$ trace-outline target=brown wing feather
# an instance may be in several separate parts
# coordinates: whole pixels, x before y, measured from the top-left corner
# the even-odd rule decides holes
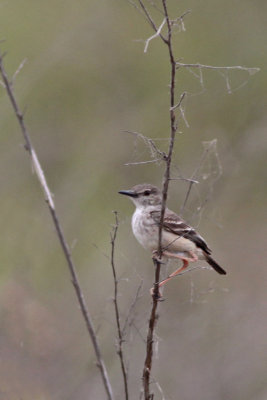
[[[209,248],[207,244],[201,236],[190,226],[181,218],[176,214],[170,210],[166,209],[163,224],[164,229],[177,235],[183,237],[192,241],[207,254],[211,254],[211,250]],[[160,220],[161,211],[151,211],[151,215],[157,224],[159,224]]]

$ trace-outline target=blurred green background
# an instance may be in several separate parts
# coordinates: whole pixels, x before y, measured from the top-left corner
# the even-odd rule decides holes
[[[113,210],[118,210],[120,223],[116,247],[116,262],[120,283],[120,303],[123,321],[142,279],[143,285],[125,342],[131,398],[139,399],[147,323],[151,302],[149,291],[155,275],[150,257],[133,238],[129,222],[134,206],[116,193],[142,181],[161,185],[165,165],[155,163],[124,166],[128,163],[150,160],[150,154],[142,142],[124,130],[137,131],[148,137],[166,139],[169,134],[168,107],[169,68],[167,50],[159,39],[153,40],[144,55],[144,40],[153,33],[142,15],[127,1],[15,1],[1,2],[0,38],[2,51],[8,51],[4,65],[11,77],[25,57],[27,62],[16,78],[14,89],[21,108],[26,110],[25,120],[54,196],[57,210],[69,243],[112,381],[116,399],[123,399],[121,376],[116,351],[116,337],[113,304],[113,286],[110,262],[110,233],[114,219]],[[217,139],[217,147],[211,151],[197,174],[199,184],[195,185],[183,216],[197,227],[213,249],[214,258],[229,272],[226,278],[201,269],[175,279],[167,285],[164,295],[167,299],[160,306],[153,374],[155,399],[208,400],[220,399],[263,400],[267,398],[266,375],[266,273],[266,122],[266,60],[267,56],[266,23],[267,3],[263,0],[186,0],[180,1],[168,0],[171,16],[176,17],[189,9],[193,12],[185,18],[186,31],[176,32],[174,39],[175,56],[182,61],[216,65],[242,65],[261,68],[260,72],[250,77],[245,71],[229,73],[232,93],[228,95],[225,78],[216,71],[204,71],[204,90],[191,71],[179,71],[177,75],[177,99],[185,89],[189,93],[184,104],[188,127],[181,118],[175,147],[173,177],[190,177],[199,163],[206,142]],[[40,188],[23,147],[22,137],[4,89],[0,87],[1,164],[0,313],[1,322],[0,347],[0,399],[105,399],[94,355],[76,300],[66,265]],[[171,182],[169,205],[178,212],[183,203],[188,186],[185,181],[175,180]],[[163,17],[152,7],[151,12],[158,26]],[[167,141],[156,141],[162,150],[166,149]]]

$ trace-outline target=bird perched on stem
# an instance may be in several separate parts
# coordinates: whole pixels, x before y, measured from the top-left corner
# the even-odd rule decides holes
[[[179,259],[183,261],[183,265],[158,284],[160,288],[164,284],[187,268],[190,262],[194,262],[198,260],[204,260],[218,273],[224,275],[226,274],[225,270],[217,264],[217,263],[211,256],[211,251],[204,239],[190,226],[181,218],[177,214],[166,208],[165,210],[162,228],[162,237],[161,244],[163,257],[169,259]],[[136,238],[144,248],[151,251],[154,259],[155,257],[159,262],[158,255],[159,229],[162,204],[162,192],[156,187],[150,184],[139,184],[128,190],[123,190],[118,193],[129,196],[135,205],[136,209],[132,217],[132,229]]]

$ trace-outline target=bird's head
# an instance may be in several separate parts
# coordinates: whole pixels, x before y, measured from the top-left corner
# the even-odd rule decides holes
[[[133,187],[129,190],[125,190],[119,191],[119,193],[125,195],[129,196],[137,208],[140,208],[152,205],[160,205],[162,201],[162,193],[157,187],[150,184],[138,184]]]

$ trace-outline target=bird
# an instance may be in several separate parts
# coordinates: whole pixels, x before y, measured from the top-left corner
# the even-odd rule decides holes
[[[225,275],[226,271],[211,257],[211,250],[204,239],[194,228],[189,225],[177,214],[166,207],[163,220],[161,246],[162,250],[161,255],[166,259],[177,259],[182,260],[183,265],[176,270],[158,284],[159,288],[171,279],[179,274],[183,271],[188,268],[190,262],[195,262],[198,260],[205,260],[218,274]],[[131,220],[132,230],[134,235],[138,242],[146,249],[152,252],[152,257],[158,261],[163,263],[158,257],[159,230],[162,206],[162,192],[158,187],[145,183],[133,186],[130,190],[122,190],[117,193],[128,196],[133,202],[136,208]],[[153,289],[151,289],[151,294],[153,294]]]

